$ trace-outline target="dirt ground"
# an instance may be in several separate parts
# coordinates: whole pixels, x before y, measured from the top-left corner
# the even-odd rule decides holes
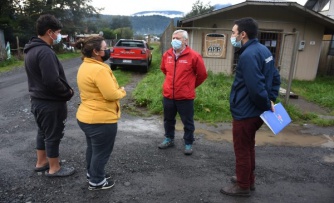
[[[76,93],[72,100],[68,102],[69,114],[64,137],[60,146],[60,157],[63,165],[76,167],[76,173],[72,176],[64,178],[48,178],[42,173],[33,172],[35,161],[35,144],[36,126],[30,108],[26,77],[24,69],[20,68],[0,75],[0,199],[0,203],[33,202],[104,202],[127,203],[203,203],[229,202],[236,203],[248,202],[255,203],[261,202],[334,203],[334,127],[323,128],[307,124],[301,125],[290,124],[283,132],[275,136],[264,126],[260,129],[256,139],[256,189],[249,198],[242,198],[226,196],[219,192],[220,188],[229,183],[229,177],[234,175],[235,163],[233,148],[231,141],[231,125],[227,123],[218,123],[214,125],[196,123],[194,150],[192,157],[183,155],[182,125],[178,123],[176,137],[176,147],[165,150],[159,150],[157,146],[163,139],[163,128],[161,116],[146,116],[145,109],[139,109],[136,115],[130,114],[126,109],[132,109],[131,91],[145,75],[133,72],[133,81],[125,87],[128,93],[127,99],[122,100],[123,112],[119,125],[114,150],[106,168],[116,182],[115,187],[109,190],[101,191],[89,191],[85,173],[85,137],[75,121],[75,114],[80,101],[76,83],[76,72],[81,62],[80,58],[63,61],[64,68],[69,81]]]

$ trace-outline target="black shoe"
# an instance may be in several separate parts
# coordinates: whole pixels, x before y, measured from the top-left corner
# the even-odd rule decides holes
[[[72,167],[66,168],[68,167],[61,167],[56,173],[52,174],[51,174],[47,171],[45,172],[45,176],[50,177],[64,177],[72,175],[75,173],[75,169]]]
[[[34,170],[36,172],[43,172],[49,170],[49,163],[47,163],[43,166],[39,167],[35,167]]]
[[[237,183],[237,177],[236,176],[232,176],[230,179],[231,182],[233,183]],[[250,186],[250,190],[253,191],[255,191],[255,184],[251,184]]]
[[[241,188],[236,184],[232,184],[234,185],[227,186],[221,189],[220,192],[226,195],[235,196],[249,197],[250,195],[250,190],[249,188],[245,189]]]
[[[107,180],[111,178],[111,175],[109,174],[105,174],[106,181]],[[88,175],[87,178],[87,182],[89,182],[90,177]]]
[[[97,186],[93,186],[89,184],[89,185],[88,189],[93,191],[94,190],[101,190],[108,189],[112,188],[115,184],[115,182],[111,180],[110,181],[106,181],[104,184]]]

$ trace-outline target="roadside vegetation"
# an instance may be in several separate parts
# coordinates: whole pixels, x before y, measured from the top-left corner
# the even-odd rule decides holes
[[[18,67],[19,68],[24,66],[24,60],[19,58],[22,58],[20,57],[12,56],[11,58],[6,60],[0,61],[0,73],[8,71],[13,69],[14,68]],[[59,59],[60,60],[70,59],[73,58],[81,56],[79,52],[67,52],[65,53],[57,54],[57,55]]]
[[[324,108],[329,110],[329,116],[334,116],[334,76],[319,76],[313,81],[302,81],[294,80],[292,83],[292,91],[296,93],[308,101],[315,103]],[[306,122],[310,122],[319,126],[334,126],[334,119],[324,119],[318,116],[313,113],[305,112],[303,110],[289,104],[288,109],[292,119],[298,121],[305,123]]]
[[[195,100],[195,118],[197,121],[209,123],[226,122],[231,122],[232,118],[229,108],[229,96],[231,85],[233,81],[233,77],[222,74],[214,74],[210,71],[208,78],[196,91],[197,97]],[[160,69],[160,64],[161,54],[158,45],[152,45],[154,48],[152,65],[147,75],[137,86],[133,93],[133,96],[138,106],[145,107],[153,114],[162,114],[163,110],[162,105],[162,84],[164,80],[164,76]],[[313,81],[293,81],[292,90],[299,95],[309,101],[330,109],[332,115],[334,115],[334,82],[333,77],[320,77]],[[334,125],[334,119],[324,119],[313,113],[305,112],[294,105],[288,104],[286,107],[294,123],[304,124],[305,123],[312,123],[321,126],[330,126]],[[284,101],[283,97],[278,99],[278,101]]]

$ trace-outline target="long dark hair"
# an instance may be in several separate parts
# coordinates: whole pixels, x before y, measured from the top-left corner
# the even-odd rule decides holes
[[[92,37],[83,38],[79,39],[75,44],[75,46],[76,48],[81,50],[81,54],[82,53],[84,57],[92,57],[93,51],[94,49],[98,51],[100,51],[101,47],[101,44],[104,39],[103,37],[99,36],[90,36]]]

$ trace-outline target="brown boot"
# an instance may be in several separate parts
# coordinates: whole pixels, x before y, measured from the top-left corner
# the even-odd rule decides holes
[[[233,183],[237,183],[237,177],[236,176],[232,176],[230,179],[231,182]],[[255,191],[255,184],[254,183],[250,185],[250,189],[251,191]]]
[[[232,196],[236,196],[249,197],[250,195],[250,189],[244,189],[240,187],[236,184],[234,184],[229,186],[228,186],[221,189],[220,192],[224,194]]]

